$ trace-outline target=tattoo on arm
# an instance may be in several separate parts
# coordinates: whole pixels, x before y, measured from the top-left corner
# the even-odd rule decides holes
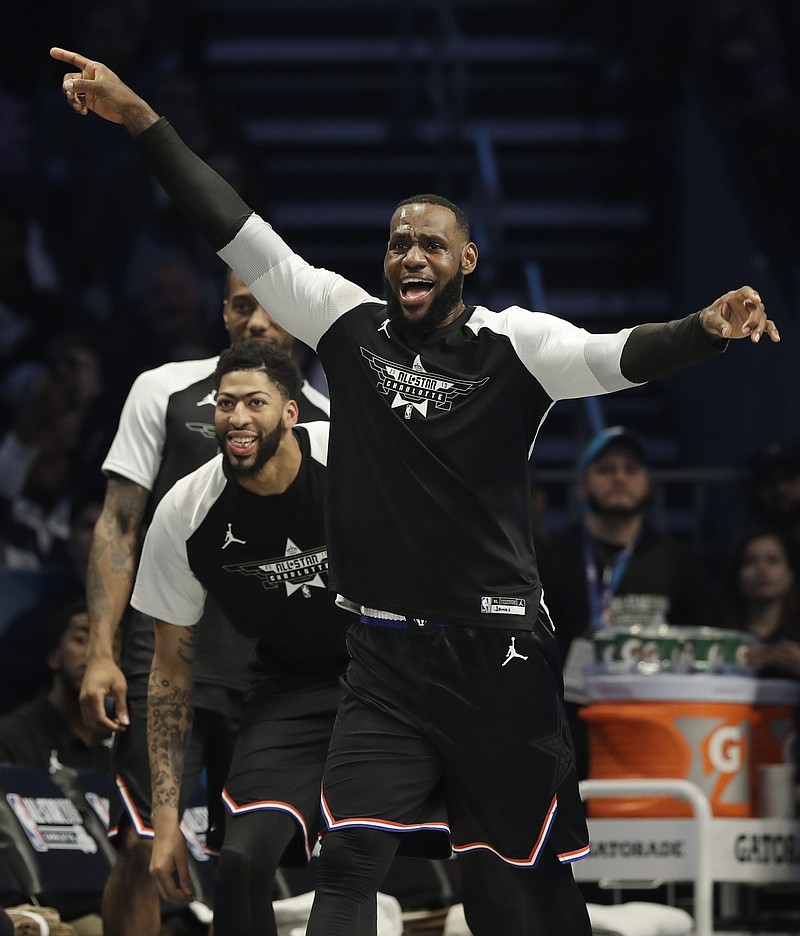
[[[180,637],[177,653],[178,657],[190,666],[193,664],[197,636],[195,627],[186,628],[188,632],[186,637]]]
[[[178,807],[185,756],[191,731],[194,710],[192,681],[181,677],[184,672],[184,664],[192,662],[196,637],[196,627],[187,628],[186,638],[181,637],[175,654],[182,662],[177,677],[169,666],[158,667],[154,661],[149,678],[148,697],[148,749],[150,762],[153,806],[163,806]]]
[[[91,546],[87,578],[87,597],[91,620],[112,619],[116,627],[124,612],[131,594],[134,576],[143,537],[143,519],[150,493],[142,486],[122,478],[112,477],[108,482],[103,509],[96,525]]]

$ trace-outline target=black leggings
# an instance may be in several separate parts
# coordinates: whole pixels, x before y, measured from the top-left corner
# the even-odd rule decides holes
[[[322,844],[315,897],[306,936],[351,936],[358,931],[359,916],[365,903],[375,894],[388,871],[399,843],[397,834],[374,829],[352,828],[326,833]]]
[[[297,831],[297,822],[286,813],[274,809],[226,816],[224,841],[219,860],[215,893],[214,924],[215,936],[278,936],[272,905],[274,875],[284,851]],[[375,936],[377,929],[376,888],[361,901],[357,910],[360,922],[347,931],[351,936]]]
[[[563,865],[553,856],[544,855],[536,870],[513,868],[489,853],[479,853],[458,857],[462,877],[465,915],[473,936],[549,936],[555,932],[574,936],[591,936],[591,927],[585,903],[569,866]],[[354,828],[326,834],[321,852],[316,894],[306,936],[351,936],[356,930],[359,906],[369,894],[377,891],[390,866],[398,845],[398,835],[377,830]]]
[[[458,862],[461,872],[465,916],[473,936],[541,936],[559,933],[571,936],[591,936],[591,925],[584,900],[569,865],[563,865],[550,853],[544,853],[536,869],[516,868],[507,864],[489,852],[477,852],[459,857]]]

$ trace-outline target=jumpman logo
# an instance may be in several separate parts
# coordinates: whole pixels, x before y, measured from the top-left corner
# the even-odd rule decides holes
[[[388,317],[381,325],[378,329],[379,332],[382,331],[385,333],[386,337],[390,339],[391,336],[389,334],[388,327],[390,323],[390,319]]]
[[[227,530],[224,543],[222,547],[223,550],[233,543],[238,543],[244,545],[246,544],[246,541],[236,538],[232,532],[232,525],[229,523],[227,526]]]
[[[528,656],[520,654],[516,649],[515,644],[515,637],[511,636],[510,643],[505,661],[500,665],[504,666],[507,665],[512,659],[517,658],[524,660],[528,660]]]

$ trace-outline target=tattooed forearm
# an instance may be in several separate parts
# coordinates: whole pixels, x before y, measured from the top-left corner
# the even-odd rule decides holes
[[[197,637],[197,631],[196,627],[187,628],[186,637],[182,636],[179,641],[179,645],[176,652],[178,657],[186,663],[191,666],[193,662],[195,650],[195,646]]]
[[[197,634],[197,627],[180,627],[155,620],[155,651],[149,679],[148,694],[148,748],[151,772],[152,799],[153,807],[178,807],[185,756],[189,741],[194,710],[192,661]]]
[[[148,693],[148,746],[151,774],[153,806],[178,806],[185,756],[191,731],[194,708],[192,687],[177,683],[164,671],[154,667],[150,673]]]
[[[105,645],[112,638],[125,611],[130,597],[141,544],[144,513],[149,495],[145,488],[133,482],[120,478],[111,478],[108,483],[103,509],[96,525],[92,541],[87,573],[87,602],[93,633]],[[103,646],[104,651],[109,651],[109,646]]]

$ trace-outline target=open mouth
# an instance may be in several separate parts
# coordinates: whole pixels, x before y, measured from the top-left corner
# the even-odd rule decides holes
[[[405,303],[414,304],[422,301],[433,291],[434,285],[432,282],[421,280],[409,280],[402,283],[400,289],[400,294]]]
[[[245,457],[251,454],[255,451],[257,443],[257,436],[250,434],[229,434],[226,438],[228,451],[234,456]]]

